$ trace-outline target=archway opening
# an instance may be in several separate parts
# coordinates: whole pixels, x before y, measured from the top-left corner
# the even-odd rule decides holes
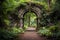
[[[37,26],[37,17],[36,13],[32,12],[28,12],[24,14],[24,28],[27,30],[36,30]]]

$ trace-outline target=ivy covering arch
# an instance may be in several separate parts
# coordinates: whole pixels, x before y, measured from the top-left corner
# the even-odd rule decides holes
[[[18,11],[18,17],[20,18],[20,22],[19,23],[20,27],[24,28],[22,27],[24,27],[24,23],[23,19],[24,21],[24,16],[26,12],[30,11],[34,12],[37,16],[37,30],[40,26],[40,19],[42,16],[43,10],[42,9],[42,5],[31,3],[27,3],[27,4],[22,6],[22,8],[20,5],[20,10],[18,7],[19,11],[18,9],[19,13]]]

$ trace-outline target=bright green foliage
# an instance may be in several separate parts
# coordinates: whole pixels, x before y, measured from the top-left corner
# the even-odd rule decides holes
[[[55,37],[57,38],[53,38],[57,40],[58,40],[60,36],[60,23],[59,21],[56,25],[48,26],[49,27],[44,27],[40,28],[40,31],[39,29],[38,33],[43,36],[52,37],[52,38]]]
[[[26,27],[26,28],[29,27],[29,24],[31,27],[36,27],[37,25],[36,25],[37,23],[36,23],[36,18],[38,17],[33,12],[29,12],[24,15],[24,27]],[[30,17],[30,22],[29,22],[29,17]],[[29,23],[30,23],[30,24]]]
[[[2,6],[5,10],[5,12],[10,11],[16,10],[14,9],[20,5],[20,0],[19,1],[15,0],[7,0],[3,2],[2,5]]]
[[[9,20],[5,19],[4,21],[8,26],[10,24]]]
[[[5,29],[1,29],[0,27],[0,40],[13,40],[17,38],[17,35],[24,32],[23,29],[14,27],[13,28]]]
[[[42,5],[45,7],[43,8],[44,10],[48,10],[49,9],[47,0],[5,0],[5,1],[3,1],[3,3],[1,3],[1,7],[0,7],[1,8],[0,11],[1,11],[1,23],[3,23],[4,22],[6,25],[9,25],[9,23],[12,22],[9,20],[9,16],[10,14],[15,13],[16,15],[18,15],[18,12],[16,8],[20,6],[20,4],[23,4],[24,5],[25,2],[31,2]],[[53,6],[53,7],[50,7],[54,9],[54,6],[55,6],[55,0],[53,0],[51,1],[51,6]],[[6,22],[5,20],[8,20],[9,22]],[[54,6],[53,5],[54,5]]]
[[[5,14],[7,11],[11,11],[15,10],[16,7],[21,6],[19,5],[25,2],[30,2],[37,3],[44,6],[44,8],[48,9],[48,4],[47,0],[6,0],[2,3],[2,7],[6,10],[4,10]],[[55,0],[52,0],[52,3],[50,4],[54,4],[55,2]]]
[[[43,5],[42,9],[43,8],[44,12],[42,14],[43,17],[41,18],[41,25],[43,25],[41,26],[42,27],[42,26],[49,26],[46,28],[46,27],[43,27],[42,29],[39,30],[39,33],[43,35],[50,36],[50,35],[53,35],[56,36],[58,38],[60,36],[60,23],[57,23],[60,20],[60,0],[51,0],[51,3],[50,3],[50,9],[48,4],[48,1],[47,0],[5,0],[6,1],[0,2],[1,5],[0,5],[0,23],[2,26],[4,28],[4,26],[5,26],[9,28],[11,22],[11,20],[9,19],[9,16],[14,13],[15,15],[17,15],[17,16],[14,16],[15,18],[18,18],[18,10],[16,8],[20,6],[20,4],[25,5],[25,2],[32,2],[37,4]],[[23,32],[23,30],[19,28],[19,29],[18,28],[13,28],[11,30],[7,30],[7,29],[0,29],[0,33],[1,35],[0,36],[2,36],[3,37],[3,39],[0,38],[0,40],[8,40],[14,37],[13,36],[15,36],[17,33],[19,33],[19,32],[21,33],[21,32]],[[31,15],[29,14],[27,14],[33,17],[31,18],[31,23],[34,24],[34,22],[32,20],[35,19],[36,15],[33,15],[33,13]],[[49,23],[52,23],[53,24],[53,26],[49,25]],[[14,20],[15,23],[17,20]],[[29,24],[25,24],[25,26]],[[47,15],[47,14],[50,14],[50,15]],[[28,21],[25,19],[25,21]],[[26,16],[25,17],[26,18]],[[44,8],[43,7],[44,7]],[[51,14],[50,13],[51,13]],[[13,18],[14,19],[14,18]]]
[[[1,15],[0,19],[1,17],[0,21],[2,22],[0,22],[3,26],[5,22],[5,25],[8,25],[9,27],[10,20],[9,19],[9,15],[13,12],[15,11],[16,7],[20,6],[20,0],[19,1],[13,0],[5,0],[4,2],[3,0],[3,4],[2,2],[0,6],[2,7],[0,7],[1,9],[0,10],[1,14],[0,15]]]
[[[43,27],[37,32],[41,34],[39,35],[47,36],[51,36],[52,34],[52,32],[48,29],[45,27]]]

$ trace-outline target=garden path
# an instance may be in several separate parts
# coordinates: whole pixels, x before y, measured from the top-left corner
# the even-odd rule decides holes
[[[20,34],[20,36],[19,36],[19,40],[46,40],[46,38],[41,37],[36,31],[33,31],[29,29],[32,29],[35,30],[34,28],[28,28],[29,30],[26,31],[26,32],[23,33],[23,34]],[[30,31],[29,30],[30,30]]]

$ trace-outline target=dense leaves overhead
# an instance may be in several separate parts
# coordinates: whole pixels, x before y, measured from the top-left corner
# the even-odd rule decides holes
[[[21,5],[19,4],[24,4],[26,2],[31,2],[39,4],[44,6],[44,10],[45,10],[47,14],[48,12],[46,11],[49,11],[49,7],[50,9],[50,12],[53,12],[57,10],[59,11],[60,7],[60,1],[58,0],[49,0],[51,1],[45,0],[2,0],[1,2],[0,0],[1,5],[0,6],[0,10],[1,14],[0,12],[1,17],[0,15],[1,23],[2,25],[3,21],[5,23],[8,21],[9,21],[7,24],[11,23],[10,22],[9,18],[11,18],[10,15],[12,14],[16,15],[17,18],[18,16],[17,12],[18,13],[19,12],[15,9]],[[49,6],[49,1],[50,3],[50,7]],[[7,21],[5,21],[6,19]],[[14,19],[14,18],[13,17],[13,19]]]
[[[55,36],[59,36],[59,39],[60,39],[60,0],[0,0],[0,30],[1,31],[0,34],[1,34],[0,38],[1,40],[5,40],[5,39],[3,39],[1,37],[2,36],[3,38],[8,38],[8,37],[11,38],[13,36],[15,37],[16,33],[22,32],[23,31],[23,29],[14,28],[14,27],[18,27],[18,25],[20,21],[19,21],[20,20],[18,16],[18,10],[16,9],[21,6],[22,7],[21,5],[22,4],[22,5],[26,5],[27,2],[29,2],[29,3],[31,2],[37,4],[44,6],[42,7],[44,11],[43,11],[43,13],[42,13],[42,18],[40,19],[41,22],[40,23],[39,25],[40,25],[40,27],[44,26],[39,32],[42,33],[43,35],[47,35],[48,36],[49,35],[50,37],[51,33],[53,33]],[[33,17],[31,18],[32,19],[31,22],[33,23],[31,25],[33,25],[34,24],[34,22],[32,22],[33,18],[36,18],[36,15],[33,15],[34,13],[31,14],[27,14],[29,16],[29,15]],[[55,28],[55,26],[58,27],[58,30],[57,29],[53,32],[51,30]],[[26,19],[28,18],[25,16],[25,23],[27,21]],[[6,31],[2,29],[1,28],[7,28]],[[13,27],[13,29],[10,29],[11,27]],[[10,40],[10,39],[6,39],[6,40]],[[54,25],[51,27],[51,25]],[[51,27],[51,28],[48,28],[48,27]],[[47,14],[49,14],[48,16]],[[47,27],[45,28],[45,26]],[[57,31],[56,33],[55,31]],[[51,29],[51,30],[48,29]],[[44,8],[43,7],[44,7]],[[59,22],[59,23],[58,22]],[[10,29],[10,30],[9,29]],[[47,30],[48,30],[48,31]],[[47,32],[48,32],[48,33]],[[6,35],[5,34],[6,34]],[[4,36],[5,35],[5,36]],[[11,36],[11,37],[10,36]]]

